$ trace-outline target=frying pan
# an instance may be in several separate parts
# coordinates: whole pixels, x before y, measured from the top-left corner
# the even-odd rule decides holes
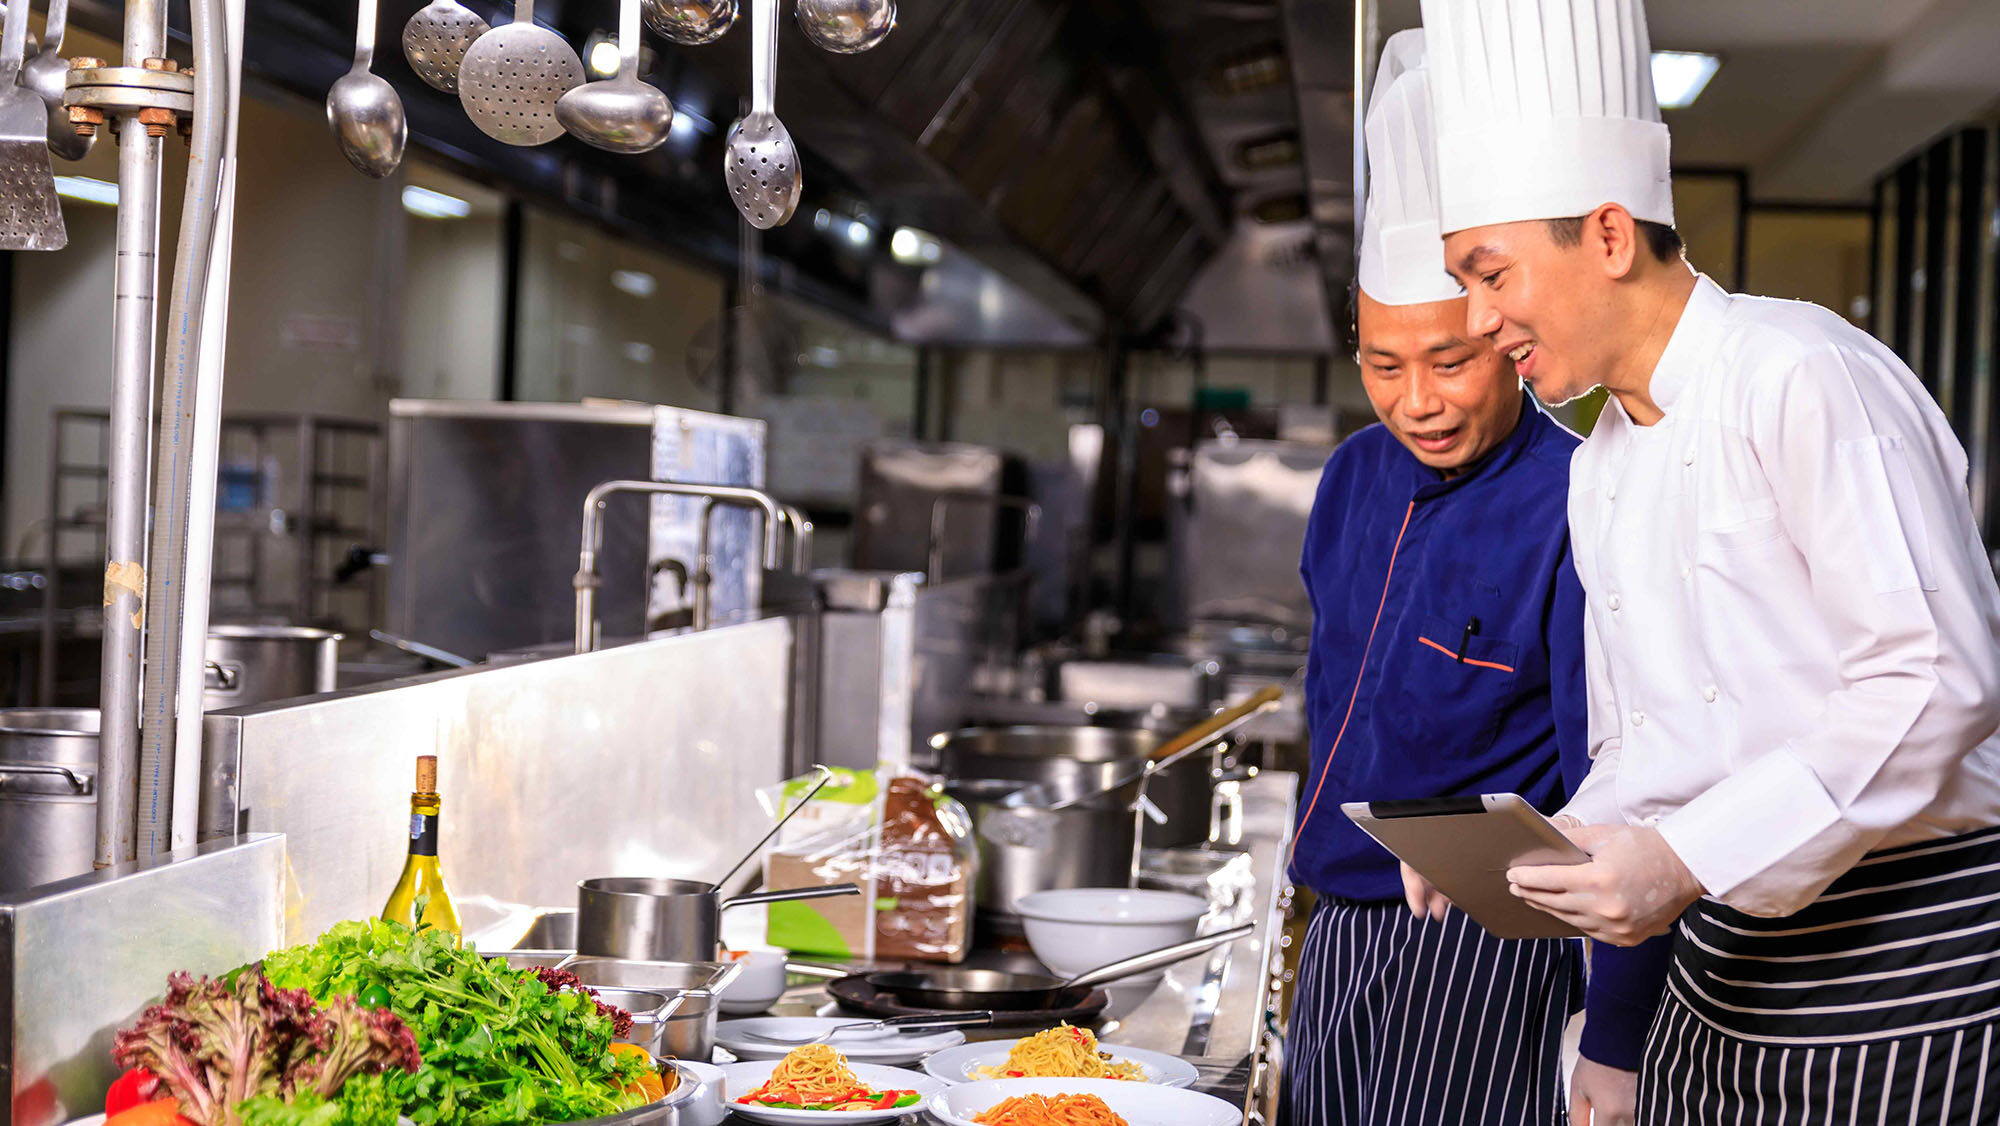
[[[1066,980],[1048,976],[966,968],[925,971],[890,971],[868,974],[865,979],[874,988],[893,994],[908,1005],[957,1011],[974,1010],[1014,1011],[1055,1007],[1069,991],[1096,986],[1171,965],[1254,933],[1255,924],[1246,924],[1101,966]]]

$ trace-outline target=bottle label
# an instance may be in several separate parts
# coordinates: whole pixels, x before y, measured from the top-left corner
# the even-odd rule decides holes
[[[409,854],[419,856],[437,856],[438,819],[435,815],[420,813],[412,813],[410,824],[410,839]]]

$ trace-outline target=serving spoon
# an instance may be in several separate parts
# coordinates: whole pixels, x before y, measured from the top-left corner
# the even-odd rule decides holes
[[[635,154],[650,151],[665,141],[673,125],[673,108],[664,93],[637,77],[640,38],[640,0],[621,0],[618,37],[621,65],[616,77],[574,87],[563,94],[556,104],[555,116],[565,130],[592,146],[616,153]]]

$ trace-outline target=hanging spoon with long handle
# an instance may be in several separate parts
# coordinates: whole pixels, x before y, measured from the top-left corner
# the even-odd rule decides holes
[[[725,179],[734,203],[747,222],[759,229],[769,229],[788,222],[796,208],[802,184],[796,145],[774,111],[776,53],[778,33],[778,0],[752,0],[752,110],[730,134],[725,155]]]
[[[407,125],[403,106],[392,85],[372,72],[378,0],[358,0],[356,46],[352,68],[331,86],[327,100],[328,120],[343,156],[359,171],[377,180],[386,177],[400,164],[407,137]]]

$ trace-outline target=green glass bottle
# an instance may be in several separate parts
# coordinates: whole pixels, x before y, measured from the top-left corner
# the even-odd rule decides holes
[[[438,860],[438,839],[441,799],[436,788],[436,756],[426,756],[417,759],[416,788],[410,798],[409,849],[405,866],[382,911],[381,918],[417,929],[438,929],[457,939],[462,938],[461,924],[454,907]]]

